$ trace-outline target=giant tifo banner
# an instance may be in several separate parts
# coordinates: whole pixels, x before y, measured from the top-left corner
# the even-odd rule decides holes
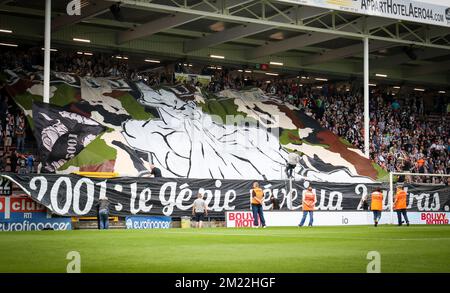
[[[360,14],[391,18],[416,22],[435,25],[450,27],[450,5],[448,1],[442,1],[442,5],[427,3],[422,1],[402,0],[278,0],[278,2],[283,2],[329,9]]]
[[[225,90],[219,93],[212,93],[184,84],[153,88],[142,82],[106,77],[101,78],[83,77],[61,72],[51,72],[51,95],[49,104],[42,103],[42,71],[5,70],[6,91],[24,111],[33,130],[43,161],[43,172],[49,173],[66,174],[77,172],[113,172],[125,177],[144,177],[149,175],[151,162],[160,169],[163,177],[180,178],[280,180],[286,178],[285,170],[288,154],[296,149],[302,156],[293,175],[298,179],[334,182],[373,182],[387,178],[387,172],[365,157],[358,148],[324,128],[315,120],[293,105],[283,103],[280,98],[257,89],[243,91]]]
[[[0,175],[15,183],[36,201],[46,207],[55,214],[63,216],[73,216],[96,215],[98,199],[107,197],[111,203],[110,214],[118,216],[143,215],[156,215],[177,217],[190,215],[193,203],[199,193],[203,194],[211,216],[224,216],[225,211],[250,210],[251,189],[252,181],[236,180],[188,179],[153,178],[124,178],[98,179],[83,177],[75,175],[31,175],[6,174]],[[316,210],[321,211],[363,211],[362,201],[377,187],[383,188],[384,198],[383,208],[388,210],[390,205],[390,197],[387,191],[387,187],[380,184],[361,183],[357,184],[343,184],[320,182],[298,181],[292,182],[292,189],[286,181],[259,181],[265,195],[264,210],[270,210],[272,206],[270,200],[271,195],[277,198],[281,209],[287,211],[296,211],[301,210],[301,197],[307,186],[311,186],[317,197]],[[449,211],[450,201],[449,202],[450,187],[442,185],[406,185],[406,189],[408,196],[407,204],[410,211],[430,212],[444,212]]]

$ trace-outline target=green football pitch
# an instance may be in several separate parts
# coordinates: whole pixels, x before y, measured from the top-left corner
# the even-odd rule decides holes
[[[19,232],[10,232],[0,233],[0,272],[66,272],[66,268],[70,260],[66,259],[68,252],[75,251],[79,253],[81,272],[199,272],[270,272],[366,272],[366,267],[371,260],[367,258],[369,251],[377,251],[380,256],[381,272],[450,272],[450,226],[380,226],[376,228],[367,226],[351,226],[347,227],[321,227],[249,229],[212,228],[207,229],[125,230],[102,230]]]

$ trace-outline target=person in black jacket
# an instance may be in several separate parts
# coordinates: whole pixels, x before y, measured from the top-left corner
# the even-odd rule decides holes
[[[17,169],[17,162],[18,160],[17,151],[14,151],[11,156],[10,159],[11,172],[14,173],[16,173]]]
[[[270,201],[272,205],[271,210],[279,210],[280,208],[278,200],[275,196],[274,198],[274,195],[272,195],[271,194]]]
[[[161,170],[154,165],[152,163],[151,167],[151,171],[152,170],[150,174],[154,176],[155,177],[162,177],[162,175]]]

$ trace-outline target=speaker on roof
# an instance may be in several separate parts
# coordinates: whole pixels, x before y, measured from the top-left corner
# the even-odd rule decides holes
[[[417,56],[415,53],[413,48],[411,47],[403,47],[403,52],[412,60],[417,60],[418,57]]]
[[[120,4],[117,3],[110,6],[110,10],[115,20],[116,19],[118,21],[122,21],[123,19],[121,11]]]

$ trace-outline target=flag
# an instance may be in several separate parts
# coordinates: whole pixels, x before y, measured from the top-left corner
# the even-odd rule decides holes
[[[80,115],[76,113],[70,112],[63,108],[56,106],[38,102],[34,102],[32,107],[34,124],[34,133],[43,164],[47,172],[54,172],[60,167],[79,153],[101,133],[107,129],[95,121],[89,118]]]

